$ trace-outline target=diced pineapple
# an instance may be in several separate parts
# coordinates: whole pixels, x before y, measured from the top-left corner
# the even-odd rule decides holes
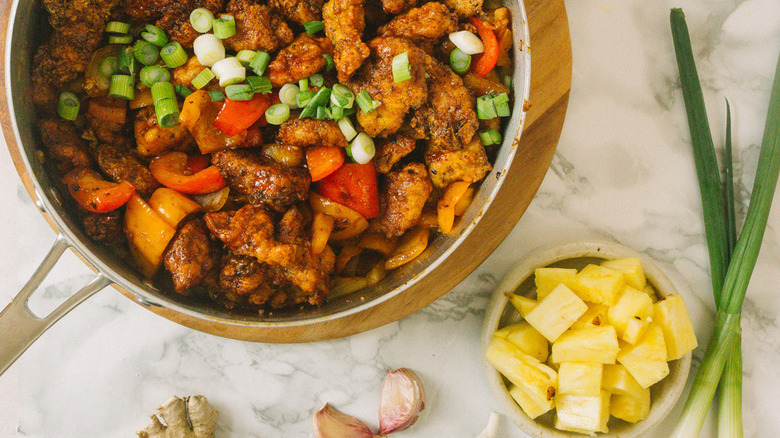
[[[554,399],[557,389],[557,373],[546,365],[540,362],[535,358],[522,352],[509,342],[498,337],[494,337],[491,342],[486,352],[486,358],[490,364],[516,386],[520,387],[534,405],[545,406]]]
[[[558,371],[558,394],[567,394],[597,396],[601,393],[602,379],[602,364],[591,362],[562,362]]]
[[[555,407],[554,398],[547,400],[542,404],[538,404],[535,400],[528,396],[522,388],[511,383],[508,390],[512,397],[526,414],[532,419],[533,419],[549,411]]]
[[[602,389],[613,394],[617,394],[631,396],[636,398],[640,398],[645,389],[634,378],[622,364],[604,364],[602,374]]]
[[[593,435],[596,432],[608,432],[607,423],[609,419],[609,415],[610,394],[605,391],[601,391],[599,395],[595,396],[571,395],[561,395],[556,397],[556,415],[555,426],[557,429]]]
[[[495,332],[494,336],[504,338],[525,353],[530,355],[542,362],[547,361],[549,350],[549,344],[545,337],[535,329],[526,321],[507,326]]]
[[[577,274],[577,269],[559,268],[537,268],[535,271],[535,279],[534,279],[537,291],[537,300],[541,300],[545,297],[556,287],[560,284],[564,284],[569,288],[571,282]]]
[[[506,295],[509,299],[512,304],[520,314],[520,315],[524,317],[537,305],[537,301],[520,295],[507,293]]]
[[[675,360],[680,358],[697,347],[698,344],[689,314],[681,296],[676,294],[672,294],[657,302],[654,306],[654,319],[662,329],[667,351],[667,360]]]
[[[552,345],[552,360],[558,363],[570,361],[579,362],[614,363],[619,350],[618,340],[614,327],[610,326],[596,327],[566,331]]]
[[[588,310],[576,321],[572,324],[571,329],[578,329],[587,328],[604,325],[608,323],[608,315],[609,307],[603,304],[588,304]]]
[[[644,286],[643,292],[645,293],[650,297],[652,302],[654,303],[658,300],[656,291],[654,287],[648,283]]]
[[[571,283],[571,288],[582,300],[593,303],[602,303],[611,306],[625,285],[625,279],[622,273],[609,268],[591,264],[583,268],[574,278]]]
[[[621,343],[620,350],[617,356],[617,361],[625,367],[643,388],[647,388],[664,378],[669,374],[669,368],[666,361],[667,357],[667,351],[662,330],[658,324],[651,322],[645,335],[635,344]],[[555,354],[554,345],[553,347],[553,357]]]
[[[646,283],[646,279],[640,259],[635,257],[628,257],[619,259],[607,260],[601,263],[601,266],[607,267],[623,273],[626,283],[631,286],[642,291]]]
[[[626,395],[612,394],[610,402],[610,414],[615,417],[631,423],[635,423],[647,418],[649,414],[651,402],[651,398],[650,389],[644,389],[639,397],[635,397]]]
[[[634,318],[629,319],[624,332],[621,338],[625,341],[631,344],[635,344],[646,332],[649,326],[651,319],[652,318],[642,319],[636,315]]]
[[[534,307],[525,317],[528,322],[551,342],[553,342],[581,316],[587,309],[587,305],[564,284],[560,284]]]
[[[643,320],[653,315],[653,304],[649,297],[645,293],[630,286],[626,286],[615,304],[610,308],[608,313],[609,323],[614,326],[619,337],[622,337],[629,320],[638,317]]]

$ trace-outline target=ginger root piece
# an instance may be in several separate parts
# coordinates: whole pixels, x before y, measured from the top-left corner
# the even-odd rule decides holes
[[[219,413],[210,406],[206,398],[202,394],[183,398],[173,397],[157,408],[155,413],[151,418],[153,423],[137,433],[140,438],[214,438],[217,419]]]

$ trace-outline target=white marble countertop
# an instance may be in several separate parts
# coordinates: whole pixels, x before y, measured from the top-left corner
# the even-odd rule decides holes
[[[592,237],[611,239],[645,253],[668,272],[687,300],[701,345],[705,345],[712,324],[713,308],[699,197],[669,27],[669,8],[681,5],[686,12],[716,143],[722,145],[725,96],[733,107],[737,186],[742,216],[754,174],[774,67],[780,50],[780,3],[776,0],[688,0],[647,2],[642,0],[567,1],[574,60],[572,92],[566,122],[553,164],[533,203],[502,246],[459,286],[417,314],[375,330],[345,339],[301,345],[264,345],[225,339],[192,331],[152,314],[109,288],[97,294],[51,328],[0,379],[0,437],[128,437],[148,423],[148,415],[171,395],[205,394],[221,413],[218,430],[221,437],[310,437],[311,414],[327,402],[375,427],[381,377],[388,368],[409,367],[421,374],[429,394],[425,418],[398,437],[475,437],[483,428],[490,412],[499,409],[488,390],[480,356],[479,333],[489,293],[512,264],[535,247],[556,241]],[[776,196],[765,240],[744,308],[744,421],[747,437],[771,437],[780,429],[780,366],[780,298],[780,196]],[[6,248],[0,255],[0,308],[9,302],[34,270],[54,240],[54,234],[41,217],[20,183],[4,146],[0,148],[0,175],[6,182],[0,192],[0,240]],[[40,290],[38,302],[48,307],[91,278],[89,270],[70,254]],[[504,418],[500,437],[523,437],[523,433]],[[702,436],[715,436],[711,417]],[[666,436],[670,420],[651,435]],[[704,351],[697,349],[694,363]]]

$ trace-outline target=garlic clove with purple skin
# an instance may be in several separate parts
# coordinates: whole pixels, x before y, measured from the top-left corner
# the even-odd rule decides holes
[[[379,434],[385,434],[406,429],[415,423],[424,407],[425,395],[422,383],[418,376],[410,370],[403,368],[387,371],[384,380],[381,390],[379,409]]]
[[[342,413],[334,408],[327,402],[325,406],[315,413],[312,418],[313,428],[313,434],[315,438],[380,438],[380,436],[373,433],[366,425],[356,418]]]

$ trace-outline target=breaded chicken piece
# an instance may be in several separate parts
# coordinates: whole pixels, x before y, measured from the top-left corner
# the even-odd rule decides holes
[[[402,125],[408,111],[422,106],[426,102],[428,93],[426,83],[424,62],[426,54],[409,40],[401,37],[381,37],[376,38],[369,43],[371,50],[371,58],[369,63],[363,67],[350,83],[352,89],[356,94],[365,91],[376,101],[380,102],[380,106],[369,114],[359,110],[356,118],[370,137],[386,137],[395,133]],[[392,71],[392,62],[394,57],[406,52],[411,70],[411,80],[395,83]]]
[[[251,304],[260,306],[265,304],[277,291],[273,288],[273,273],[268,265],[259,263],[254,257],[230,254],[224,258],[218,281],[218,285],[221,292],[230,302]]]
[[[189,288],[199,285],[217,265],[220,257],[218,246],[209,237],[209,232],[203,219],[198,218],[188,222],[177,231],[164,255],[164,266],[171,274],[176,292],[185,293]]]
[[[452,151],[429,145],[425,155],[425,162],[428,167],[431,180],[436,188],[445,188],[451,183],[457,181],[465,181],[471,183],[479,181],[485,177],[492,168],[479,137],[475,136],[471,142],[463,149]]]
[[[346,83],[370,55],[369,47],[361,40],[365,27],[365,19],[364,0],[331,0],[323,6],[323,18],[325,34],[333,43],[335,47],[334,60],[338,74],[339,82]]]
[[[422,7],[412,9],[407,12],[397,16],[379,30],[380,33],[389,36],[402,36],[410,39],[414,41],[434,41],[457,30],[458,21],[457,16],[450,11],[444,4],[436,2],[425,3]]]
[[[382,173],[388,173],[396,163],[415,149],[416,141],[412,138],[400,134],[392,137],[386,141],[379,144],[374,161],[377,172]]]
[[[509,93],[510,91],[508,87],[501,83],[493,80],[487,77],[480,77],[468,71],[462,78],[463,82],[473,93],[476,98],[487,94],[494,94]]]
[[[58,117],[42,119],[38,122],[39,131],[43,145],[48,149],[49,156],[56,162],[58,169],[65,173],[76,167],[91,167],[92,161],[87,145],[80,137],[78,132],[72,123]]]
[[[170,128],[164,128],[159,126],[153,105],[147,106],[138,111],[135,117],[134,127],[134,131],[138,154],[144,157],[152,157],[167,151],[188,146],[194,144],[194,139],[187,128],[180,123]]]
[[[216,16],[224,8],[224,0],[126,0],[123,9],[137,23],[148,23],[156,20],[156,25],[164,30],[169,40],[178,42],[186,48],[191,48],[194,41],[200,34],[190,25],[189,16],[195,8],[206,8]]]
[[[418,4],[418,0],[382,0],[382,5],[385,12],[392,14],[398,14],[414,7]]]
[[[280,127],[276,137],[277,142],[282,144],[299,147],[320,146],[330,146],[346,148],[349,144],[335,121],[312,119],[313,118],[299,119],[295,118],[283,123]]]
[[[324,0],[269,0],[269,5],[282,13],[285,18],[298,23],[302,25],[311,21],[318,21],[322,19],[322,12]]]
[[[95,213],[84,210],[81,218],[84,231],[87,236],[95,241],[111,245],[119,246],[124,244],[126,240],[126,235],[124,230],[123,213],[123,209],[116,209],[106,213]]]
[[[96,150],[96,158],[98,166],[102,172],[115,182],[128,181],[134,184],[136,188],[136,192],[146,199],[161,185],[152,175],[148,168],[143,164],[134,156],[128,152],[108,144],[100,144]]]
[[[267,75],[274,87],[280,87],[287,83],[294,83],[315,74],[326,66],[327,62],[322,54],[333,54],[333,46],[328,38],[314,38],[303,32],[288,46],[281,50],[267,68]]]
[[[236,34],[224,40],[226,46],[234,51],[249,50],[272,52],[290,44],[294,38],[294,34],[285,21],[280,17],[268,6],[258,4],[251,0],[231,0],[227,5],[226,13],[233,15],[236,25]]]
[[[457,14],[459,18],[465,18],[476,15],[482,11],[483,0],[443,0],[445,4]]]
[[[421,163],[410,163],[400,171],[388,173],[380,189],[380,199],[381,213],[374,223],[372,229],[382,232],[389,238],[400,236],[409,229],[415,226],[418,222],[425,204],[433,189],[432,184],[425,166]]]

